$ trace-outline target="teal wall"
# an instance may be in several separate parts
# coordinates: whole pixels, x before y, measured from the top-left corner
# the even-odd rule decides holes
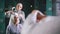
[[[56,16],[56,0],[52,0],[52,12],[53,16]]]
[[[11,10],[12,7],[16,6],[17,2],[18,1],[10,0],[6,0],[5,3],[5,10]]]
[[[44,13],[46,10],[46,0],[34,0],[34,9],[37,9]]]
[[[5,32],[5,16],[4,12],[5,4],[5,0],[0,0],[0,34],[4,34]]]
[[[48,15],[52,16],[52,0],[46,0],[46,15]]]
[[[46,6],[44,6],[43,1],[45,0],[34,0],[34,4],[33,2],[34,6],[33,4],[31,9],[30,5],[31,5],[29,2],[25,1],[23,3],[24,7],[23,11],[24,10],[26,14],[26,17],[32,10],[33,9],[38,9],[42,11],[42,10],[45,11],[46,11],[46,15],[51,15],[49,16],[53,15],[54,10],[53,12],[52,7],[52,0],[46,0]],[[10,9],[9,10],[10,6],[16,6],[17,2],[18,1],[8,0],[4,1],[6,0],[0,0],[0,34],[5,34],[5,13],[4,15],[5,11],[5,9],[6,7],[9,11]],[[54,15],[56,14],[55,12]]]

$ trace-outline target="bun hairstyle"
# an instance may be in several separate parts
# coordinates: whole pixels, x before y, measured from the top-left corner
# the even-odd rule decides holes
[[[15,7],[12,7],[13,12],[15,9]]]
[[[18,3],[16,6],[16,7],[22,5],[23,7],[22,3]]]

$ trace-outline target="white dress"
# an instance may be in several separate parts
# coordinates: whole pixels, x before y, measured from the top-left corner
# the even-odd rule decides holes
[[[21,34],[27,34],[31,31],[33,30],[31,29],[35,29],[34,28],[38,23],[37,24],[36,19],[37,13],[40,11],[37,11],[37,12],[33,14],[34,13],[30,13],[24,22],[23,27],[22,25],[22,30]]]
[[[47,16],[47,17],[41,20],[40,23],[35,26],[33,30],[32,28],[32,32],[31,30],[28,34],[60,34],[60,18],[59,20],[60,17],[58,16]]]

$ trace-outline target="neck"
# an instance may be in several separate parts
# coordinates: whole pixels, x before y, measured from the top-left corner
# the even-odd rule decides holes
[[[13,24],[17,26],[17,24],[15,23]]]
[[[17,24],[13,24],[16,26],[17,26]]]
[[[22,10],[17,10],[17,9],[15,10],[20,11]]]

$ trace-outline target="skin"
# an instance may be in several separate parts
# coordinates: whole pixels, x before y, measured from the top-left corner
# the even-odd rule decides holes
[[[43,16],[39,13],[37,13],[37,20],[40,20],[46,17],[47,16]]]
[[[20,2],[19,4],[16,5],[16,10],[19,10],[17,11],[22,10],[23,6]]]
[[[14,24],[17,25],[18,19],[18,17],[16,16],[14,16]]]
[[[18,3],[16,6],[16,10],[18,11],[22,11],[23,7],[22,3]],[[23,14],[22,14],[18,14],[23,20],[24,16]]]

